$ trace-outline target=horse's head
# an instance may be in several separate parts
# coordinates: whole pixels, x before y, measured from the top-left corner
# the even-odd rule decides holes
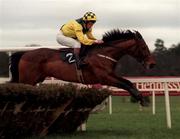
[[[138,62],[142,63],[145,68],[150,69],[148,68],[153,68],[155,64],[155,60],[153,56],[152,56],[148,47],[140,33],[137,31],[133,32],[129,30],[123,31],[116,29],[118,30],[113,30],[104,34],[103,37],[103,41],[106,43],[103,45],[111,46],[113,46],[112,49],[113,47],[115,52],[120,54],[118,55],[116,55],[112,54],[113,58],[117,59],[121,57],[122,55],[126,54],[130,55],[135,58]],[[109,53],[111,51],[108,51],[108,55]],[[108,45],[107,44],[108,42]]]
[[[147,69],[153,68],[154,67],[156,63],[155,64],[155,60],[154,58],[150,52],[150,51],[146,43],[141,35],[138,31],[135,31],[134,33],[135,37],[136,45],[134,45],[130,51],[131,51],[131,55],[139,62]]]

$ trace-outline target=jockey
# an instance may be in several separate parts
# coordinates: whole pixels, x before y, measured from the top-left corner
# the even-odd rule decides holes
[[[88,46],[94,44],[100,44],[104,42],[101,40],[97,40],[92,34],[92,28],[94,24],[96,21],[96,16],[94,13],[90,12],[86,12],[83,17],[75,20],[72,20],[63,25],[60,30],[58,34],[57,35],[57,41],[59,44],[73,48],[81,48],[81,43],[84,45]],[[83,62],[80,58],[79,51],[81,50],[77,49],[74,49],[75,56],[77,63],[78,68],[84,64]]]

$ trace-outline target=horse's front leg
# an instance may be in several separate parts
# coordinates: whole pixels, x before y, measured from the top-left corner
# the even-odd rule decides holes
[[[124,79],[125,78],[120,78],[113,75],[101,74],[99,77],[101,84],[106,85],[113,86],[119,88],[121,88],[128,91],[132,97],[133,97],[138,101],[140,101],[140,104],[143,106],[148,106],[148,103],[146,103],[142,95],[133,84],[133,83],[128,80]]]
[[[147,106],[150,104],[146,101],[145,101],[144,97],[142,95],[133,83],[130,81],[121,77],[116,77],[118,76],[113,75],[114,78],[118,78],[117,79],[120,83],[122,89],[127,90],[131,95],[132,96],[137,100],[141,102],[139,103],[143,106]]]

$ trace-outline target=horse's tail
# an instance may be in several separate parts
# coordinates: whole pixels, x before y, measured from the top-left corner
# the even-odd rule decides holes
[[[10,58],[10,71],[12,76],[10,82],[13,83],[18,83],[19,81],[19,69],[18,68],[19,62],[22,56],[25,52],[15,52],[17,53],[13,53]]]

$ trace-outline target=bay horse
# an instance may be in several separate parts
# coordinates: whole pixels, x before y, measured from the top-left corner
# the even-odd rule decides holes
[[[121,88],[128,91],[132,97],[139,101],[142,106],[146,105],[142,95],[133,84],[132,82],[122,77],[117,77],[114,71],[118,61],[121,57],[125,55],[129,55],[135,58],[139,62],[146,68],[151,68],[155,65],[155,61],[148,47],[140,33],[137,31],[132,31],[128,30],[124,31],[117,29],[107,32],[103,35],[103,39],[104,43],[100,45],[84,46],[87,47],[91,47],[92,49],[88,51],[88,52],[84,60],[89,64],[81,69],[84,80],[84,84],[95,84],[99,83],[103,85],[113,86],[116,87]],[[75,82],[79,83],[75,66],[75,64],[69,64],[60,58],[60,50],[56,50],[47,48],[41,48],[25,52],[20,52],[14,53],[11,57],[11,68],[10,68],[12,75],[12,82],[24,83],[26,84],[35,85],[40,82],[44,81],[46,77],[54,77],[58,79],[71,82]]]

